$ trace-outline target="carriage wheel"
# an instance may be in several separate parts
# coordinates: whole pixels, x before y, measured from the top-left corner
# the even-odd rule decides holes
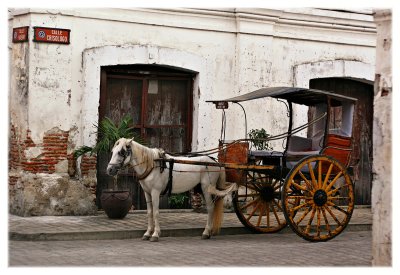
[[[248,171],[245,182],[239,184],[239,188],[233,195],[233,203],[235,211],[239,219],[244,226],[254,232],[259,233],[270,233],[277,232],[284,228],[287,224],[283,212],[281,200],[282,181],[269,175],[253,171]]]
[[[322,155],[307,157],[298,162],[296,166],[292,169],[286,177],[282,193],[282,199],[284,212],[286,219],[291,227],[298,235],[307,240],[312,241],[326,241],[332,239],[343,231],[347,225],[351,217],[354,206],[354,199],[353,184],[348,174],[345,169],[338,161],[331,157]]]

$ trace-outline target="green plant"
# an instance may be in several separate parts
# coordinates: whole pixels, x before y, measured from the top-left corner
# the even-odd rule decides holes
[[[101,120],[99,124],[94,124],[97,130],[97,142],[94,147],[84,145],[74,150],[74,157],[77,158],[87,153],[93,154],[95,153],[110,152],[113,146],[118,139],[123,138],[131,138],[133,137],[136,142],[143,144],[145,142],[140,137],[134,133],[134,128],[129,125],[133,125],[133,119],[129,115],[125,115],[122,119],[118,125],[109,118],[107,117]]]
[[[259,150],[273,150],[272,146],[270,145],[268,140],[267,139],[272,135],[267,134],[266,130],[263,128],[259,129],[254,129],[250,130],[248,134],[251,141],[258,151]]]
[[[184,193],[180,193],[182,194],[172,194],[168,199],[168,203],[170,207],[171,208],[178,209],[183,208],[185,204],[185,200],[189,199],[188,198],[188,196]]]

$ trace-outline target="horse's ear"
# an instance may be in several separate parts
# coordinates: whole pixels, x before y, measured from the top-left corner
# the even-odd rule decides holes
[[[131,149],[131,144],[133,140],[133,138],[128,140],[127,139],[126,146],[128,149]]]

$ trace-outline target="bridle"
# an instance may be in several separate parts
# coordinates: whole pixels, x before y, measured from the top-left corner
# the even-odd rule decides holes
[[[132,150],[130,146],[127,146],[127,150],[123,149],[118,152],[119,155],[123,157],[123,160],[118,164],[108,164],[115,167],[117,167],[117,173],[125,166],[124,164],[127,158],[132,155]],[[141,175],[140,175],[135,171],[137,175],[137,179],[140,180],[147,178],[147,177],[152,171],[154,167],[151,167],[149,170],[146,166],[146,168],[145,172]],[[142,162],[131,166],[134,167],[139,166],[142,164],[146,163],[146,161],[144,161]]]
[[[108,164],[114,167],[118,167],[117,168],[118,173],[125,165],[124,166],[125,160],[132,154],[132,150],[129,145],[128,147],[127,145],[127,150],[123,149],[118,152],[118,156],[119,155],[123,157],[123,159],[120,163],[116,164],[110,164],[110,163]]]

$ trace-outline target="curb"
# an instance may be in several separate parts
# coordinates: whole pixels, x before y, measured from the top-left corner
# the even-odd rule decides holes
[[[9,232],[9,240],[18,241],[63,241],[86,240],[107,240],[126,239],[141,238],[146,230],[121,230],[119,231],[104,231],[72,232],[50,233],[33,233],[31,234],[27,233]],[[198,236],[200,238],[204,228],[187,228],[185,229],[163,229],[161,237],[194,237]],[[253,233],[244,227],[223,227],[218,235],[258,234],[257,233]],[[350,232],[363,231],[372,231],[372,224],[348,224],[345,230]],[[290,227],[287,226],[279,232],[274,234],[294,234]]]

